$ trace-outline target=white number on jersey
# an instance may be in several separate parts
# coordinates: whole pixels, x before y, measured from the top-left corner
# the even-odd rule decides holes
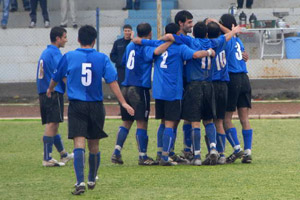
[[[38,68],[39,68],[38,71],[38,79],[43,79],[44,77],[44,73],[43,60],[40,60]]]
[[[216,57],[217,70],[220,71],[222,67],[223,68],[224,68],[227,62],[226,57],[225,50],[224,50],[220,52]]]
[[[236,55],[237,60],[242,60],[242,53],[240,44],[237,42],[236,43],[237,52],[235,53]]]
[[[202,65],[201,68],[204,69],[210,70],[211,68],[211,57],[207,56],[209,57],[205,57],[201,58]],[[207,61],[207,66],[206,64]]]
[[[129,57],[127,62],[126,67],[130,70],[134,69],[135,59],[134,61],[135,54],[135,50],[131,50],[129,54]]]
[[[161,55],[163,59],[160,65],[161,68],[167,68],[168,66],[166,64],[166,60],[168,56],[168,52],[166,51]]]
[[[91,63],[82,63],[82,72],[81,83],[85,86],[89,86],[91,84],[92,80],[92,72],[91,67],[92,67]]]

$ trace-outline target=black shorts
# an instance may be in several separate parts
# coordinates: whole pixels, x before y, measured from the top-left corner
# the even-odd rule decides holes
[[[176,121],[180,120],[181,114],[181,109],[182,105],[181,104],[181,100],[177,100],[171,101],[156,99],[155,102],[155,112],[156,110],[155,118],[158,119],[164,119],[168,121]]]
[[[227,99],[228,91],[227,82],[221,81],[216,81],[214,82],[213,82],[215,97],[216,118],[219,119],[224,119],[225,117],[226,108],[227,104]]]
[[[228,96],[227,107],[226,111],[231,112],[235,111],[237,107],[238,108],[242,108],[245,107],[247,108],[251,108],[251,87],[249,79],[247,74],[245,73],[231,73],[229,74],[230,78],[230,82],[228,82]]]
[[[214,91],[213,86],[211,82],[201,81],[194,81],[190,83],[189,83],[186,91],[183,98],[183,111],[182,115],[183,119],[187,120],[191,122],[196,122],[202,120],[209,120],[215,118],[215,102]]]
[[[107,137],[107,134],[103,130],[105,118],[105,110],[102,102],[94,102],[74,101],[70,101],[68,111],[68,139],[72,139],[75,137],[84,137],[87,139],[99,139]]]
[[[42,122],[42,124],[54,123],[58,123],[63,122],[64,110],[64,105],[63,94],[57,92],[53,92],[51,95],[51,98],[48,98],[46,94],[47,93],[39,94],[40,110]]]
[[[121,112],[122,120],[125,121],[143,120],[148,121],[148,119],[150,111],[150,96],[149,89],[140,87],[132,86],[125,87],[125,85],[122,89],[122,93],[126,101],[135,111],[135,115],[133,116],[129,115],[127,111],[121,105]]]

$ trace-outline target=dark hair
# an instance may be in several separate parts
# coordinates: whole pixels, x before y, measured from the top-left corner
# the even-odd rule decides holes
[[[140,37],[145,37],[149,35],[151,33],[152,29],[150,24],[148,23],[140,23],[137,27],[137,35]]]
[[[92,26],[88,25],[84,25],[86,26],[83,26],[79,29],[78,34],[78,39],[81,45],[91,45],[97,37],[97,33],[96,29]]]
[[[56,42],[56,37],[61,37],[64,35],[62,34],[67,32],[65,28],[56,26],[57,27],[53,27],[50,32],[50,38],[51,42]]]
[[[181,11],[180,11],[176,14],[175,19],[175,23],[179,25],[179,21],[183,22],[183,23],[188,19],[193,19],[193,16],[189,11],[183,10]]]
[[[180,29],[179,25],[178,25],[174,23],[169,23],[165,28],[165,32],[166,34],[169,33],[173,34],[177,34],[177,33]]]
[[[219,23],[220,21],[220,25],[221,24],[230,30],[232,29],[232,25],[233,23],[236,27],[237,25],[237,24],[236,20],[234,16],[230,14],[223,14],[221,17]]]
[[[193,33],[195,38],[205,38],[207,34],[207,27],[205,23],[203,22],[198,22],[194,25],[193,29]]]
[[[123,26],[123,30],[126,29],[131,29],[132,31],[132,26],[128,24],[126,24]]]
[[[207,28],[208,38],[217,38],[220,34],[220,26],[215,22],[210,22],[207,24]]]

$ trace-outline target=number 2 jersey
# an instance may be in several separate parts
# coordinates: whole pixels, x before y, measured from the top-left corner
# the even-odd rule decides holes
[[[248,73],[246,65],[246,62],[243,60],[242,53],[245,50],[242,42],[238,37],[234,37],[229,41],[227,42],[226,49],[226,54],[228,65],[228,69],[229,73]]]
[[[56,46],[52,45],[48,45],[47,47],[42,53],[39,59],[37,68],[36,81],[37,86],[38,94],[46,93],[50,83],[51,79],[52,76],[59,62],[62,57],[62,55],[60,51]],[[55,87],[55,91],[59,92],[60,93],[64,93],[65,91],[65,85],[63,81],[59,81],[57,86]]]
[[[117,73],[115,68],[111,63],[109,59],[105,54],[98,52],[94,49],[79,48],[74,51],[70,51],[63,56],[58,65],[57,71],[53,74],[53,79],[56,83],[61,80],[65,77],[67,77],[67,91],[69,100],[92,101],[103,101],[102,84],[102,78],[105,78],[106,83],[110,83],[117,80]]]

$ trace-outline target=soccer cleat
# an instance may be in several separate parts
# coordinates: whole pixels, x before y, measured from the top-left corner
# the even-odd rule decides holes
[[[183,149],[182,154],[182,156],[180,156],[184,159],[189,160],[187,161],[192,161],[193,159],[193,153],[190,151],[184,151]]]
[[[88,181],[87,184],[89,190],[93,190],[95,188],[96,182]]]
[[[234,163],[236,159],[238,159],[242,158],[242,157],[244,153],[241,149],[239,152],[233,152],[230,156],[226,158],[226,163],[229,164]]]
[[[171,159],[179,165],[190,164],[190,161],[184,158],[182,158],[179,156],[175,154],[172,156],[170,156]]]
[[[166,161],[163,159],[162,158],[159,162],[159,165],[162,166],[175,166],[178,164],[170,159],[167,161]]]
[[[156,159],[156,160],[158,163],[161,159],[161,155],[157,154]]]
[[[197,166],[201,166],[202,164],[201,158],[194,158],[191,162],[191,164]]]
[[[206,159],[203,161],[203,165],[216,165],[218,161],[218,156],[219,158],[218,151],[217,153],[216,149],[211,149],[210,153],[209,153],[207,157],[206,155]]]
[[[75,185],[75,190],[72,192],[70,192],[74,195],[79,195],[85,192],[86,189],[85,184],[86,183],[82,182],[78,185]]]
[[[34,28],[36,25],[37,24],[33,21],[32,20],[29,26],[29,28]]]
[[[249,155],[243,155],[241,163],[242,162],[243,163],[250,164],[252,161],[252,156],[248,154]]]
[[[56,161],[58,160],[52,159],[47,161],[43,160],[42,164],[44,165],[42,166],[49,167],[54,167],[65,166],[65,163],[61,162]]]
[[[151,158],[152,157],[148,157],[145,159],[139,159],[139,160],[138,164],[141,165],[150,166],[154,165],[158,165],[159,163]]]
[[[69,154],[71,153],[67,153],[67,156],[63,157],[61,157],[60,162],[64,163],[65,164],[74,158],[74,154],[73,153]]]
[[[113,154],[111,158],[111,162],[113,163],[122,165],[124,163],[122,159],[122,156],[121,155],[117,155]]]
[[[224,156],[219,156],[218,159],[217,164],[221,165],[226,164],[226,157]]]

